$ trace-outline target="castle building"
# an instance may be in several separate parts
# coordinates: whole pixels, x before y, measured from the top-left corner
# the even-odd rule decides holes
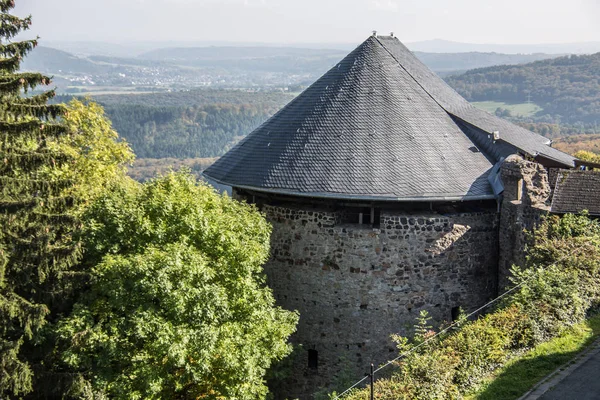
[[[538,218],[536,213],[517,211],[522,204],[544,203],[550,191],[536,186],[548,187],[547,169],[574,167],[574,158],[551,147],[550,140],[475,108],[426,67],[395,36],[372,36],[204,172],[208,179],[233,187],[233,196],[259,206],[273,226],[271,258],[264,268],[270,285],[280,306],[300,312],[300,323],[292,341],[303,346],[284,395],[305,398],[317,387],[329,384],[343,368],[353,368],[359,379],[370,363],[381,364],[397,354],[389,335],[409,333],[420,310],[428,309],[435,323],[452,320],[461,308],[469,312],[497,295],[502,279],[514,257],[502,254],[501,248],[518,246],[522,238],[502,232],[501,224],[525,224]]]

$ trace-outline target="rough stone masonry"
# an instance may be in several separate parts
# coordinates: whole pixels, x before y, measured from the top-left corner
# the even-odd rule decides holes
[[[297,358],[291,380],[285,387],[294,389],[277,395],[304,398],[316,388],[330,383],[335,375],[343,369],[351,370],[359,378],[372,363],[382,363],[396,355],[396,349],[390,338],[391,333],[408,334],[421,310],[428,310],[436,323],[451,320],[453,310],[461,307],[468,311],[486,302],[496,294],[498,255],[498,215],[494,212],[445,215],[437,214],[404,214],[382,210],[379,230],[368,225],[340,224],[340,213],[307,208],[300,205],[282,207],[262,206],[267,218],[273,225],[271,259],[265,267],[269,282],[281,307],[300,311],[300,321],[293,342],[303,345],[303,354]],[[309,350],[319,359],[316,366],[306,362]]]

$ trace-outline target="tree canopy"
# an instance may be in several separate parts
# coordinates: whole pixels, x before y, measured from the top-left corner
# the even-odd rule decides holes
[[[8,14],[14,6],[14,1],[0,0],[1,21],[0,36],[0,188],[0,301],[0,396],[15,397],[35,391],[40,397],[44,387],[56,386],[59,379],[50,368],[52,356],[48,351],[52,338],[52,327],[71,307],[75,296],[86,280],[86,268],[80,262],[82,250],[78,236],[82,226],[79,216],[84,208],[100,191],[98,186],[124,175],[123,163],[133,158],[126,144],[116,142],[115,134],[98,106],[73,102],[69,106],[46,103],[55,95],[53,90],[31,93],[37,87],[51,84],[50,78],[41,74],[17,72],[24,56],[37,45],[37,40],[11,42],[12,38],[31,25],[31,17],[21,18]]]
[[[56,119],[65,113],[62,105],[47,105],[47,101],[54,96],[53,90],[30,96],[26,95],[33,89],[51,83],[49,78],[37,73],[17,73],[23,57],[37,45],[37,40],[11,42],[12,38],[31,25],[31,17],[21,18],[8,14],[14,6],[13,0],[0,0],[0,133],[1,137],[0,150],[2,163],[0,167],[0,225],[3,229],[0,233],[0,360],[0,396],[16,396],[31,391],[34,369],[40,369],[40,357],[34,350],[34,337],[48,320],[50,315],[63,307],[63,299],[68,296],[68,287],[65,283],[65,275],[77,261],[81,249],[72,237],[80,224],[70,212],[75,200],[65,189],[73,185],[70,179],[58,176],[50,180],[45,178],[54,171],[67,166],[73,161],[70,155],[51,147],[49,143],[68,135],[68,126]]]
[[[219,195],[187,173],[173,173],[141,185],[132,183],[120,185],[104,195],[87,211],[84,218],[86,263],[93,264],[91,290],[75,305],[74,312],[60,323],[58,331],[63,367],[78,372],[79,378],[73,392],[85,397],[86,393],[103,394],[111,398],[226,398],[249,399],[262,398],[268,393],[263,378],[271,363],[286,356],[291,350],[286,338],[295,330],[297,315],[276,307],[271,291],[265,284],[262,267],[269,254],[270,227],[256,208]]]

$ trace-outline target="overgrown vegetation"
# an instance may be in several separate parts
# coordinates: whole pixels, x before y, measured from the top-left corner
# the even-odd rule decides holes
[[[513,400],[519,398],[539,382],[557,369],[573,359],[573,357],[600,336],[600,315],[595,315],[583,323],[577,324],[565,330],[563,334],[547,342],[541,343],[521,356],[514,357],[504,366],[493,373],[490,379],[486,379],[476,392],[470,393],[465,397],[469,400]]]
[[[513,281],[518,287],[512,294],[506,297],[496,310],[474,321],[463,321],[458,329],[438,336],[418,348],[414,348],[436,334],[427,326],[427,314],[422,315],[413,339],[395,337],[400,353],[409,353],[399,361],[391,377],[376,382],[376,393],[378,399],[459,399],[482,383],[487,376],[504,365],[516,355],[539,344],[559,336],[571,327],[583,322],[589,314],[594,312],[600,301],[600,223],[583,215],[566,215],[561,218],[554,216],[548,217],[533,234],[526,269],[515,267]],[[348,399],[363,399],[366,394],[362,389],[349,394]]]

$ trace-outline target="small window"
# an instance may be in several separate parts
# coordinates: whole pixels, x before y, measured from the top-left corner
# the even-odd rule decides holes
[[[309,349],[308,352],[308,368],[316,370],[318,367],[318,351],[317,351],[313,349]]]
[[[342,223],[364,225],[373,227],[378,228],[380,224],[380,218],[381,212],[379,208],[373,207],[346,207],[343,212],[341,219]]]

